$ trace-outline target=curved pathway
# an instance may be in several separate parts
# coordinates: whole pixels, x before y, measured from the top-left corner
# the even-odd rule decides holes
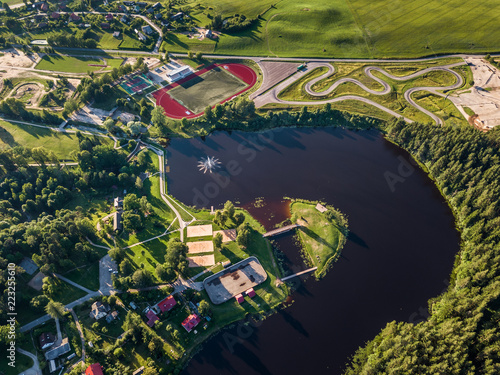
[[[358,80],[353,78],[346,77],[338,80],[328,88],[322,91],[313,91],[312,86],[322,80],[330,76],[335,72],[335,68],[331,64],[323,62],[313,62],[308,64],[308,69],[297,73],[273,88],[263,95],[255,99],[256,106],[260,107],[266,104],[272,103],[276,103],[292,105],[315,105],[329,103],[333,103],[348,100],[357,100],[374,106],[396,117],[401,117],[408,122],[413,122],[413,121],[390,109],[372,100],[356,95],[345,95],[340,97],[323,100],[305,101],[295,101],[283,100],[278,97],[279,93],[292,84],[303,77],[314,69],[323,67],[328,68],[326,72],[306,83],[304,87],[305,91],[311,96],[320,97],[330,94],[342,84],[349,82],[355,84],[368,93],[374,95],[385,95],[391,92],[391,88],[388,83],[372,74],[373,71],[377,71],[390,79],[398,81],[405,81],[413,79],[432,71],[445,71],[450,73],[455,76],[456,80],[454,84],[446,86],[426,87],[414,87],[409,89],[404,92],[404,97],[408,103],[434,120],[436,124],[442,125],[443,121],[438,116],[419,105],[411,98],[412,94],[417,91],[427,91],[440,96],[446,96],[437,91],[440,90],[449,90],[461,87],[463,83],[463,79],[461,75],[451,69],[457,66],[466,65],[465,61],[458,63],[440,66],[426,68],[405,76],[394,76],[383,69],[379,67],[369,66],[364,69],[366,76],[379,83],[384,88],[381,90],[375,90],[368,87]]]
[[[40,368],[37,356],[30,352],[24,350],[18,347],[16,350],[18,352],[29,357],[33,360],[33,364],[34,363],[32,367],[20,373],[19,375],[42,375],[42,372]]]

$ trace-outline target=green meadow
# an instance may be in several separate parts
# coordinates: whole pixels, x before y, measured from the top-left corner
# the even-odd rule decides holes
[[[244,14],[247,18],[260,17],[250,29],[240,32],[222,35],[218,41],[191,39],[185,35],[168,33],[162,48],[170,52],[179,52],[190,50],[208,53],[290,57],[383,58],[399,57],[406,58],[458,52],[468,53],[491,52],[500,50],[500,25],[495,21],[500,4],[491,0],[474,3],[453,0],[446,2],[417,0],[413,1],[387,0],[372,1],[364,0],[311,0],[299,3],[291,0],[285,0],[277,2],[261,0],[251,2],[239,0],[232,1],[226,0],[193,0],[187,2],[194,20],[201,26],[205,26],[215,14],[220,14],[224,17],[236,14]]]

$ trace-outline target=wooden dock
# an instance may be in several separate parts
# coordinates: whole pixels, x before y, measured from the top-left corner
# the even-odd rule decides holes
[[[264,234],[263,237],[269,237],[284,233],[288,231],[289,231],[301,226],[298,224],[293,224],[287,226],[270,231]]]

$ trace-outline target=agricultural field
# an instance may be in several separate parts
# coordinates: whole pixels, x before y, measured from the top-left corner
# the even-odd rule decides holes
[[[418,0],[410,2],[384,0],[375,2],[364,0],[316,0],[298,3],[291,0],[286,0],[276,3],[269,1],[257,1],[253,2],[220,0],[210,1],[194,0],[187,3],[192,7],[193,19],[204,27],[215,14],[225,15],[244,14],[248,19],[262,15],[252,27],[244,31],[221,35],[219,42],[190,38],[181,34],[170,34],[165,38],[164,49],[173,52],[192,50],[207,53],[254,55],[289,57],[294,56],[373,58],[399,57],[404,58],[457,52],[474,53],[498,50],[500,46],[498,39],[499,26],[496,21],[496,11],[500,5],[490,0],[476,4],[472,9],[470,4],[454,0],[444,3]]]

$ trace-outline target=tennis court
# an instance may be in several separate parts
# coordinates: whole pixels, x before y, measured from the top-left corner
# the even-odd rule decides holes
[[[252,87],[257,82],[257,74],[249,67],[241,64],[231,63],[226,64],[215,64],[190,75],[155,92],[151,95],[156,99],[156,104],[162,106],[169,117],[179,119],[184,117],[189,118],[193,118],[202,115],[205,108],[209,105],[213,107],[218,103],[222,103],[231,99]]]
[[[145,89],[151,86],[152,86],[152,82],[148,79],[142,75],[138,75],[120,84],[120,85],[129,95],[133,95],[137,93],[140,93]]]

